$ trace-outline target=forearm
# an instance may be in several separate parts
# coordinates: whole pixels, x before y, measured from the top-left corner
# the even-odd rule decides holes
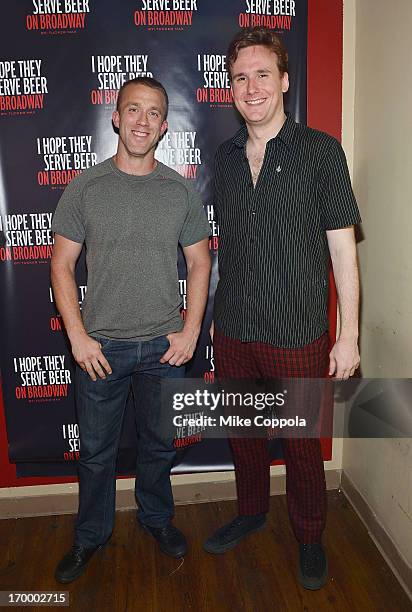
[[[339,338],[344,339],[352,339],[357,340],[358,336],[359,290],[359,278],[356,249],[356,244],[354,240],[349,248],[341,249],[337,249],[336,252],[331,252],[332,263],[338,298],[340,317],[340,329]]]
[[[75,336],[86,334],[82,320],[78,300],[78,296],[74,270],[68,264],[52,262],[51,271],[51,279],[56,306],[63,319],[64,325],[71,342]]]
[[[207,301],[211,266],[209,261],[195,262],[188,266],[187,279],[187,308],[184,327],[183,331],[188,333],[197,338],[200,332],[201,325]]]
[[[189,361],[193,356],[196,346],[200,330],[208,294],[209,278],[211,265],[207,238],[195,244],[188,246],[183,249],[186,260],[187,268],[187,308],[184,326],[182,331],[170,334],[168,336],[170,346],[160,360],[161,363],[168,363],[173,366],[180,366]]]

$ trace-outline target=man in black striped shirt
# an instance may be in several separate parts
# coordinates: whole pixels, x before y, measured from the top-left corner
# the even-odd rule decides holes
[[[320,378],[328,374],[345,380],[354,373],[359,364],[358,339],[358,305],[359,285],[353,225],[361,221],[352,189],[344,153],[337,140],[326,134],[298,124],[284,112],[283,97],[289,86],[287,53],[278,37],[264,27],[240,31],[230,44],[227,58],[234,102],[245,123],[235,136],[218,147],[215,163],[215,208],[220,228],[219,257],[219,282],[215,297],[214,320],[214,346],[218,378]],[[326,493],[324,470],[319,439],[283,439],[282,444],[287,472],[288,509],[293,529],[300,545],[299,577],[303,587],[313,590],[320,588],[327,580],[327,560],[320,540],[326,519]],[[269,457],[267,439],[230,439],[236,470],[239,516],[213,534],[204,545],[208,552],[221,553],[233,547],[245,536],[264,526],[269,496]],[[332,261],[340,309],[340,335],[329,353],[327,304],[329,254]]]

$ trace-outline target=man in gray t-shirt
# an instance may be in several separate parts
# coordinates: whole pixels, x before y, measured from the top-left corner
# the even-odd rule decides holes
[[[170,482],[170,470],[175,454],[172,441],[159,433],[161,379],[184,377],[184,364],[191,359],[197,342],[207,297],[210,269],[208,245],[209,226],[199,196],[180,175],[155,160],[154,154],[158,141],[167,129],[168,98],[163,86],[154,79],[143,77],[129,81],[120,89],[113,122],[120,135],[116,155],[79,175],[67,187],[57,206],[52,225],[55,236],[52,264],[52,283],[57,306],[62,316],[76,363],[76,403],[81,443],[81,457],[78,464],[79,478],[79,511],[76,524],[74,545],[59,563],[55,575],[58,582],[67,583],[81,575],[94,552],[110,538],[114,524],[115,502],[115,469],[121,426],[129,388],[132,382],[139,441],[137,450],[136,487],[139,522],[158,542],[162,551],[174,557],[183,556],[187,549],[184,535],[172,525],[173,499]],[[86,250],[88,288],[81,315],[77,299],[75,266],[84,243]],[[177,245],[182,245],[187,265],[187,311],[184,325],[180,316],[181,299],[178,290]]]

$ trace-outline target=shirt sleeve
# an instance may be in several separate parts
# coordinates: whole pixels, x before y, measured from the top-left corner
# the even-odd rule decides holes
[[[194,189],[188,189],[188,211],[179,237],[179,241],[182,247],[186,247],[197,243],[205,238],[209,237],[211,232],[209,223],[199,195]]]
[[[85,226],[82,211],[82,194],[81,183],[77,177],[68,184],[57,205],[52,222],[52,229],[55,233],[63,236],[71,240],[82,244],[85,239]]]
[[[329,148],[321,164],[319,175],[319,183],[320,205],[322,225],[325,230],[341,229],[361,222],[360,214],[351,184],[350,177],[345,154],[339,142],[335,139],[331,139]]]

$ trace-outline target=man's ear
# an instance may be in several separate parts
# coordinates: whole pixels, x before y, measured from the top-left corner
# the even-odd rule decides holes
[[[285,72],[282,77],[282,92],[285,93],[289,90],[289,76],[287,72]]]
[[[117,111],[113,111],[112,116],[112,121],[115,127],[118,128],[119,128],[119,124],[120,118],[118,111],[116,110]]]
[[[164,120],[161,126],[160,131],[160,135],[163,136],[163,135],[166,131],[168,128],[168,124],[167,120]]]

